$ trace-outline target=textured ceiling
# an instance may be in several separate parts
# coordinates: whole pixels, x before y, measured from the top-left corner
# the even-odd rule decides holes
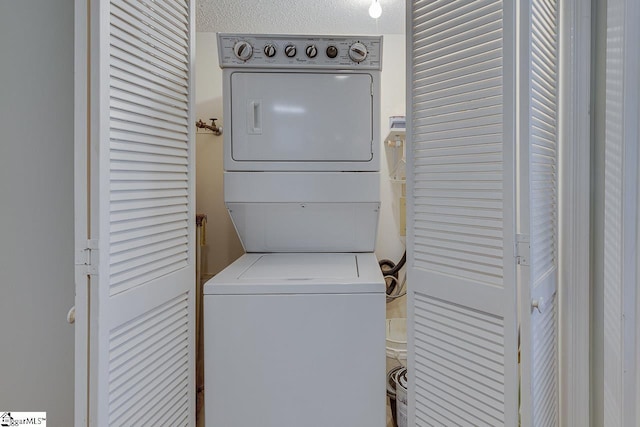
[[[372,0],[196,0],[196,29],[200,32],[286,33],[295,34],[405,34],[405,0],[379,0],[383,12],[379,20],[372,19],[367,13]]]

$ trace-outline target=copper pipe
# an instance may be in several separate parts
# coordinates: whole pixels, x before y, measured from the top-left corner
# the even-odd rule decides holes
[[[222,134],[222,127],[218,126],[215,124],[216,118],[211,118],[212,124],[210,125],[207,124],[201,120],[201,119],[196,122],[196,127],[211,130],[214,134],[218,136]]]

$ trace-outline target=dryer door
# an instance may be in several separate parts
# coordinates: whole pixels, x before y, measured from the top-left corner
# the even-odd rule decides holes
[[[234,72],[231,76],[231,157],[234,162],[258,163],[263,162],[289,164],[284,168],[290,168],[292,163],[299,165],[321,164],[331,162],[371,162],[373,158],[374,121],[373,90],[373,76],[367,73],[336,73]]]

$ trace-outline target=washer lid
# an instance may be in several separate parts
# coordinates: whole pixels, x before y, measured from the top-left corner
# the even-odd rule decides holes
[[[271,253],[267,254],[246,254],[206,283],[204,290],[204,294],[275,294],[384,293],[385,286],[377,260],[373,253]]]

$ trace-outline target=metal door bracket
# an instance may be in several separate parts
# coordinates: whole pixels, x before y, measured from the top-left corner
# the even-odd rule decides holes
[[[523,266],[530,266],[530,236],[527,234],[516,234],[516,264]]]
[[[75,265],[78,266],[83,266],[84,270],[87,275],[93,275],[97,274],[98,270],[97,266],[98,262],[98,241],[94,239],[87,240],[86,248],[78,250],[76,254]]]

